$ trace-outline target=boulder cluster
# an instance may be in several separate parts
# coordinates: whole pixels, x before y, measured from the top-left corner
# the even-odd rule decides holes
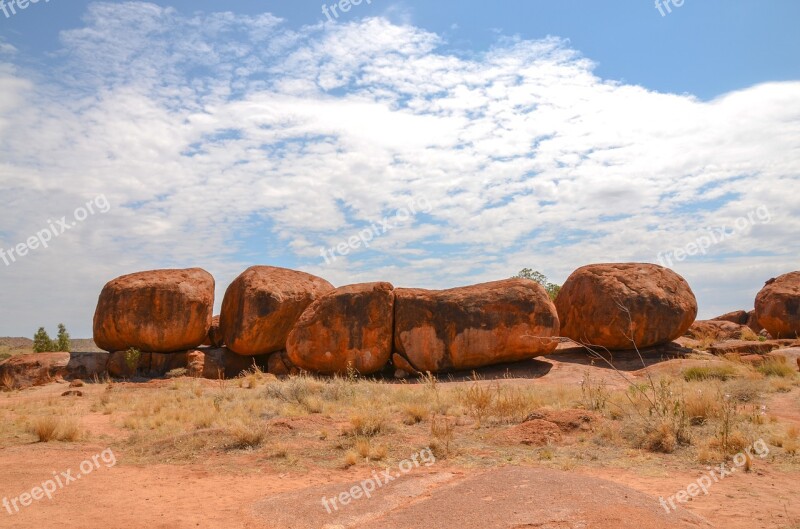
[[[621,263],[586,265],[569,276],[554,303],[541,285],[528,279],[516,278],[445,290],[395,288],[385,281],[337,287],[309,273],[268,266],[252,266],[235,279],[226,290],[220,316],[213,316],[215,281],[210,274],[202,269],[160,270],[136,273],[113,279],[101,290],[94,318],[94,342],[108,353],[81,353],[52,359],[13,357],[1,369],[34,373],[33,378],[46,379],[72,373],[79,377],[108,372],[113,377],[160,376],[175,370],[197,377],[230,378],[256,366],[278,376],[304,371],[327,375],[394,373],[398,376],[471,370],[495,364],[519,361],[553,353],[566,337],[588,347],[613,351],[660,346],[680,338],[737,340],[745,330],[779,339],[796,339],[800,334],[800,271],[769,280],[755,300],[755,310],[733,312],[712,320],[695,322],[698,304],[688,283],[674,271],[654,264]]]
[[[214,281],[208,273],[200,269],[141,272],[114,279],[101,292],[94,321],[94,338],[98,346],[110,352],[109,372],[130,375],[132,371],[151,373],[184,366],[199,376],[214,375],[213,369],[194,367],[201,364],[219,365],[222,373],[232,363],[236,368],[257,365],[277,375],[303,371],[327,375],[355,373],[374,374],[393,366],[406,374],[471,369],[502,362],[518,361],[553,352],[558,345],[559,321],[555,307],[541,284],[525,279],[512,279],[447,290],[397,289],[385,282],[349,285],[337,288],[321,278],[303,272],[268,266],[252,266],[235,279],[226,291],[216,327],[212,316]],[[130,348],[143,351],[132,366]]]

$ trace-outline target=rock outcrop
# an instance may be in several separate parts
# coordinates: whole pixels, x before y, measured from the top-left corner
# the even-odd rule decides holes
[[[249,268],[233,281],[225,293],[220,318],[220,330],[223,341],[229,349],[241,355],[254,356],[285,350],[287,337],[297,321],[308,306],[319,297],[333,289],[332,285],[323,279],[306,273],[282,268],[263,266],[255,266]]]
[[[517,278],[440,291],[416,289],[395,289],[394,347],[393,362],[397,369],[410,373],[466,370],[499,363],[519,361],[551,353],[558,346],[559,322],[555,307],[543,287],[534,281]]]
[[[743,325],[724,320],[698,320],[693,323],[686,334],[689,336],[698,340],[708,339],[719,340],[741,340],[743,333],[752,332],[749,328]]]
[[[207,272],[198,268],[180,270],[159,270],[135,273],[117,278],[107,283],[100,294],[94,318],[94,340],[98,347],[110,352],[125,350],[132,347],[143,351],[160,352],[169,352],[185,350],[199,346],[206,338],[211,323],[214,300],[214,278]]]
[[[796,271],[769,280],[758,294],[755,301],[756,316],[759,324],[775,339],[791,339],[800,337],[800,271]]]
[[[308,306],[289,335],[286,347],[288,357],[291,363],[303,370],[323,374],[346,374],[350,368],[361,374],[371,374],[381,371],[389,362],[392,350],[394,300],[393,285],[382,282],[346,286],[330,291]]]
[[[683,335],[695,320],[697,313],[697,301],[687,282],[679,275],[671,270],[654,264],[638,263],[588,265],[578,269],[564,283],[556,300],[562,335],[580,343],[615,350],[625,350],[649,347],[667,343]]]

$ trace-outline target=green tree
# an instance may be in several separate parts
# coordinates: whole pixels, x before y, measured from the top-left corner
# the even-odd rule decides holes
[[[547,292],[551,300],[555,300],[560,290],[561,286],[553,283],[550,283],[547,277],[539,271],[535,271],[529,268],[524,268],[514,277],[517,278],[530,279],[542,285]]]
[[[33,348],[34,352],[38,353],[45,352],[51,352],[56,350],[56,343],[52,340],[50,338],[44,327],[40,327],[34,336],[34,343]]]
[[[71,347],[70,340],[70,336],[65,327],[63,323],[58,324],[57,345],[57,351],[70,352]]]

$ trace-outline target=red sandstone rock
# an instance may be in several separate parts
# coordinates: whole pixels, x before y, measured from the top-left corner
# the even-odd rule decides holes
[[[465,370],[500,363],[524,360],[553,352],[558,345],[559,321],[555,307],[543,287],[534,281],[517,278],[441,291],[415,289],[395,289],[395,329],[393,362],[396,368],[408,373]]]
[[[106,284],[100,295],[94,318],[94,340],[98,347],[111,352],[124,350],[133,347],[143,351],[160,352],[180,351],[196,347],[205,340],[211,323],[214,298],[214,279],[207,271],[197,268],[182,270],[159,270],[135,273],[117,278]]]
[[[681,276],[671,270],[654,264],[638,263],[620,263],[589,265],[578,269],[564,283],[556,300],[562,335],[584,344],[602,347],[612,350],[624,350],[649,347],[667,343],[683,335],[695,320],[697,313],[697,302],[689,285]]]
[[[316,299],[333,289],[332,285],[323,279],[303,272],[267,266],[255,266],[249,268],[233,281],[225,293],[220,320],[220,330],[224,343],[233,351],[241,355],[255,356],[285,350],[287,337],[289,333],[306,308]]]
[[[393,286],[388,283],[369,283],[346,286],[330,291],[309,305],[289,335],[287,343],[287,355],[292,364],[306,371],[323,374],[346,374],[350,368],[361,374],[369,374],[381,371],[389,363],[392,346],[394,299]]]

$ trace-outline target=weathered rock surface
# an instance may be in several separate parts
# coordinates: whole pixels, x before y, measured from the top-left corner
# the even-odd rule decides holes
[[[220,319],[219,315],[212,317],[212,322],[208,332],[205,342],[201,345],[218,348],[224,346],[224,341],[220,332],[219,323]]]
[[[372,491],[368,499],[363,493],[364,485],[359,481],[316,486],[275,494],[253,506],[252,513],[272,529],[326,528],[363,529],[375,527],[377,519],[381,527],[411,529],[438,529],[456,527],[464,529],[704,529],[712,527],[707,521],[685,509],[683,504],[674,500],[675,509],[663,506],[658,498],[610,481],[576,473],[537,467],[510,466],[458,475],[448,472],[427,470],[424,463],[407,474],[398,473],[396,479]]]
[[[709,347],[709,352],[716,355],[733,354],[745,355],[758,354],[765,354],[777,349],[785,347],[791,343],[790,341],[782,340],[752,341],[738,340],[719,341]]]
[[[253,366],[266,367],[266,357],[258,356],[243,356],[235,353],[226,347],[206,348],[190,351],[188,360],[194,363],[193,369],[197,371],[196,377],[214,380],[222,378],[228,379],[237,377],[243,373],[252,370]],[[191,357],[192,353],[200,353],[200,356]]]
[[[94,318],[94,340],[98,347],[107,351],[121,351],[133,347],[144,351],[161,352],[181,351],[199,346],[206,338],[211,323],[214,300],[214,278],[207,272],[198,268],[180,270],[159,270],[135,273],[117,278],[107,283],[100,294]]]
[[[282,268],[263,266],[255,266],[249,268],[233,281],[225,293],[220,318],[220,330],[223,341],[229,349],[241,355],[255,356],[285,350],[289,333],[306,308],[319,297],[333,289],[332,285],[323,279],[306,273]]]
[[[499,363],[519,361],[551,353],[558,347],[559,320],[555,307],[542,286],[530,280],[517,278],[440,291],[416,289],[395,289],[394,351],[393,360],[396,368],[408,373],[465,370]]]
[[[782,348],[776,349],[767,354],[768,357],[772,357],[781,358],[785,359],[787,363],[792,364],[797,363],[800,367],[800,347],[790,347],[788,348]]]
[[[172,353],[159,353],[141,352],[137,361],[135,356],[125,351],[116,352],[111,354],[108,364],[108,372],[112,377],[123,378],[129,378],[134,376],[149,377],[162,377],[172,370],[185,368],[188,376],[200,378],[215,379],[224,378],[228,379],[237,377],[243,372],[251,369],[255,363],[262,362],[266,368],[266,357],[245,357],[234,353],[226,348],[199,348],[194,350]]]
[[[697,313],[697,302],[689,285],[681,276],[671,270],[654,264],[638,263],[618,263],[589,265],[578,269],[564,283],[556,300],[562,335],[579,342],[612,350],[624,350],[649,347],[667,343],[683,335],[695,320]]]
[[[39,353],[16,355],[0,363],[0,381],[5,380],[18,389],[47,384],[53,381],[61,379],[88,379],[105,375],[109,354],[104,352],[79,353],[57,352],[51,353]]]
[[[330,291],[308,306],[288,336],[287,354],[291,363],[303,370],[323,374],[346,374],[350,368],[362,374],[371,374],[381,371],[389,362],[392,350],[393,332],[394,288],[390,283],[381,282],[346,286]]]
[[[72,352],[67,367],[67,376],[64,378],[73,379],[90,379],[102,376],[106,374],[110,355],[108,352]]]
[[[773,338],[778,339],[784,338],[789,339],[800,337],[800,271],[796,271],[769,280],[757,296],[755,303],[756,316],[759,324],[770,333]]]
[[[267,373],[277,376],[281,376],[296,375],[300,373],[299,369],[291,363],[286,352],[285,351],[281,351],[269,355],[267,363]]]
[[[742,325],[746,325],[748,321],[749,317],[749,312],[742,310],[734,311],[714,318],[710,321],[725,321]]]
[[[58,378],[64,378],[68,373],[67,369],[70,359],[70,353],[64,352],[55,352],[53,353],[40,353],[17,355],[10,358],[0,364],[0,381],[6,380],[13,384],[17,389],[47,384]]]
[[[706,339],[725,340],[741,340],[743,332],[748,332],[751,330],[744,325],[735,323],[725,320],[698,320],[693,323],[685,335],[700,340]]]
[[[163,353],[127,351],[116,351],[110,354],[108,365],[108,372],[112,377],[121,378],[129,378],[134,376],[153,377],[161,377],[171,370],[187,367],[187,352]]]

